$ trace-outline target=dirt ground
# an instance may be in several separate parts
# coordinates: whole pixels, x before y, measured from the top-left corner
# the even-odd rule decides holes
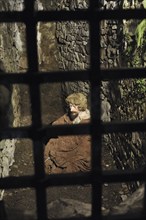
[[[10,175],[13,176],[31,175],[34,174],[33,163],[33,153],[31,140],[26,139],[24,140],[19,140],[15,152],[15,162],[11,168]],[[55,85],[51,85],[49,89],[45,87],[41,89],[42,99],[42,108],[43,118],[42,118],[44,122],[49,123],[56,118],[62,115],[63,111],[62,107],[59,108],[58,105],[61,106],[61,99],[59,95],[60,87],[56,87]],[[26,188],[21,189],[5,190],[4,199],[6,208],[16,208],[20,210],[31,210],[36,208],[35,197],[35,193],[34,189]],[[91,202],[91,186],[71,186],[69,187],[56,187],[47,189],[47,201],[49,202],[61,198],[67,198],[74,199],[88,203]],[[127,189],[126,185],[122,184],[103,184],[103,197],[102,195],[103,202],[103,209],[109,209],[116,205],[117,205],[121,202],[123,198],[127,196]],[[23,93],[22,105],[22,109],[24,125],[30,124],[30,118],[28,114],[29,110],[28,97],[28,90]],[[110,154],[109,150],[106,146],[103,153],[103,168],[109,170],[114,168],[115,169],[112,158]],[[56,92],[52,95],[52,91]],[[56,109],[54,112],[54,108]]]
[[[15,162],[12,167],[12,169],[10,173],[10,175],[14,176],[31,175],[34,173],[33,166],[33,154],[31,144],[32,143],[28,140],[24,140],[26,141],[21,141],[17,146],[15,154]],[[28,189],[25,188],[21,189],[17,189],[9,190],[5,191],[4,199],[6,207],[11,208],[15,208],[25,210],[30,210],[35,209],[36,204],[35,203],[35,192],[33,189],[27,188]],[[48,202],[61,198],[67,198],[74,199],[85,202],[90,203],[91,201],[91,187],[86,185],[87,186],[78,186],[60,187],[56,187],[47,189],[47,198]],[[122,197],[121,196],[126,194],[127,193],[123,191],[126,190],[126,186],[122,185],[123,186],[116,184],[104,184],[103,189],[103,209],[109,209],[118,204],[122,201]],[[103,165],[104,169],[112,169],[113,167],[112,159],[108,151],[108,149],[105,149],[104,156]]]

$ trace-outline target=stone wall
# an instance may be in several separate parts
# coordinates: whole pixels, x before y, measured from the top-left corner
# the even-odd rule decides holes
[[[123,121],[142,120],[144,117],[144,109],[145,97],[144,93],[145,89],[145,81],[132,79],[128,80],[123,80],[115,81],[110,83],[109,90],[111,91],[110,96],[110,100],[112,108],[111,115],[112,120],[117,121]],[[117,168],[124,170],[127,169],[134,169],[141,168],[145,166],[145,133],[132,132],[134,133],[117,134],[113,134],[110,139],[112,140],[110,144],[111,152],[113,156]],[[123,20],[123,28],[121,51],[122,52],[120,57],[122,66],[129,67],[144,67],[144,63],[142,59],[142,50],[139,50],[136,45],[135,35],[136,27],[140,21],[136,20]],[[130,9],[142,7],[142,1],[139,2],[135,1],[123,1],[123,8],[132,8]],[[130,183],[129,186],[130,191],[134,191],[138,187],[139,183]]]
[[[90,64],[89,45],[89,26],[87,22],[86,21],[76,22],[72,21],[69,21],[65,22],[57,22],[56,27],[56,36],[58,44],[59,53],[58,60],[59,65],[59,69],[63,71],[72,70],[83,70],[88,69]],[[89,86],[89,82],[77,81],[75,82],[66,82],[62,83],[62,91],[63,99],[68,95],[73,92],[82,92],[86,95],[88,94],[90,89]],[[56,8],[59,10],[63,9],[65,10],[69,10],[86,9],[88,6],[88,1],[82,1],[78,0],[76,1],[72,1],[72,4],[67,1],[62,1],[62,3]]]
[[[23,53],[22,42],[20,39],[21,26],[19,23],[19,25],[15,23],[10,23],[6,24],[2,23],[0,25],[0,34],[1,32],[0,41],[0,61],[3,67],[2,71],[7,73],[19,71],[20,67],[19,66],[21,58],[21,53]],[[9,175],[10,168],[12,165],[14,161],[14,154],[17,141],[16,139],[8,139],[6,140],[4,139],[0,141],[0,177],[4,177]],[[9,122],[7,126],[18,126],[20,121],[19,119],[20,117],[19,96],[19,88],[17,85],[13,85],[10,90],[11,96],[11,100],[9,108],[13,109],[12,110],[8,116],[8,120]],[[0,5],[0,9],[3,10],[21,10],[22,6],[21,1],[13,2],[12,0],[11,2],[1,1]],[[3,191],[1,191],[0,194],[0,199],[4,198],[3,197]],[[13,121],[11,121],[11,120],[13,116]]]
[[[3,67],[3,72],[7,74],[15,72],[20,73],[25,73],[27,70],[26,42],[25,37],[25,25],[21,23],[0,23],[0,62]],[[39,71],[48,71],[57,70],[58,68],[56,60],[56,47],[54,31],[56,27],[54,23],[38,23],[38,35],[39,67]],[[22,126],[26,126],[31,124],[30,110],[30,104],[29,87],[25,85],[20,85],[14,84],[12,86],[10,107],[12,110],[8,120],[13,116],[13,120],[11,124],[9,122],[8,126],[17,127]],[[46,84],[42,85],[40,89],[41,93],[41,106],[43,114],[42,121],[47,124],[58,117],[63,113],[60,91],[60,83],[51,85]],[[15,149],[20,140],[13,139],[9,140],[0,140],[0,177],[4,177],[9,175],[10,168],[14,161],[14,155]],[[23,0],[11,1],[2,1],[0,3],[0,11],[14,10],[19,11],[23,9]],[[3,191],[0,192],[0,199],[4,198],[3,197]],[[46,108],[43,107],[47,101]],[[39,4],[39,9],[43,5]],[[21,140],[21,143],[26,141],[25,140]],[[51,91],[54,91],[54,87],[56,91],[52,93]],[[58,108],[58,112],[54,109]]]

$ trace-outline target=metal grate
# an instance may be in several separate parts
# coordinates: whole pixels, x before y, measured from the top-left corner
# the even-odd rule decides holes
[[[124,10],[121,11],[117,10],[98,10],[98,1],[94,0],[89,1],[89,7],[87,10],[69,11],[34,11],[34,0],[25,1],[25,2],[25,10],[21,12],[0,12],[0,22],[20,22],[25,23],[26,27],[27,49],[28,65],[28,69],[27,73],[17,73],[2,75],[0,75],[0,82],[6,80],[11,84],[17,83],[20,84],[27,84],[30,88],[31,102],[32,124],[30,127],[10,128],[4,130],[0,130],[0,137],[5,138],[30,138],[33,142],[35,174],[34,176],[11,177],[0,179],[0,188],[4,189],[17,188],[32,187],[36,190],[37,216],[39,220],[47,219],[46,200],[46,187],[53,186],[87,184],[92,184],[92,214],[91,219],[99,219],[104,218],[101,213],[101,191],[103,183],[112,183],[140,180],[144,182],[146,181],[146,176],[144,171],[128,171],[124,172],[120,171],[107,171],[103,172],[101,168],[101,138],[104,133],[120,132],[145,131],[146,127],[146,123],[141,121],[131,122],[114,122],[102,123],[100,120],[100,88],[101,80],[113,80],[130,78],[141,78],[145,77],[145,68],[133,69],[112,69],[100,70],[100,59],[96,60],[100,55],[100,21],[106,19],[114,19],[118,20],[123,19],[142,19],[146,18],[146,12],[144,9]],[[37,43],[36,34],[37,36],[36,26],[38,21],[67,21],[70,20],[85,20],[89,22],[90,32],[90,58],[91,68],[87,71],[70,71],[70,75],[68,72],[51,72],[39,73],[38,68]],[[89,80],[91,84],[91,124],[87,125],[57,126],[54,127],[48,126],[44,129],[42,128],[41,119],[39,84],[44,83],[70,81],[76,81],[79,80]],[[76,174],[69,175],[71,174],[45,176],[43,160],[43,147],[40,138],[47,130],[52,135],[87,134],[91,133],[92,141],[92,170],[90,173]],[[122,219],[144,219],[146,216],[127,216]],[[113,219],[116,218],[112,216],[109,218]],[[98,146],[98,153],[97,150],[97,144]]]

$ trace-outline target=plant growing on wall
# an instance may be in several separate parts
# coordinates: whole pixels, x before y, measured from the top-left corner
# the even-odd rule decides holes
[[[145,39],[146,33],[146,19],[145,19],[141,21],[139,25],[138,25],[136,29],[135,34],[137,45],[138,49],[140,47],[143,47],[146,43],[146,37]]]

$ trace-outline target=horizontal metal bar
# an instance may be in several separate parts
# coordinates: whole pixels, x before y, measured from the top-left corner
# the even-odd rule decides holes
[[[4,82],[8,82],[12,84],[16,83],[23,84],[33,84],[50,83],[55,82],[74,81],[82,81],[89,80],[89,71],[58,71],[54,72],[49,72],[37,73],[39,72],[31,73],[18,73],[0,74],[0,83]]]
[[[92,180],[92,176],[90,172],[86,173],[76,173],[60,174],[56,174],[46,175],[46,178],[43,180],[42,180],[41,184],[44,184],[42,185],[46,187],[59,186],[65,186],[78,185],[91,184]]]
[[[58,125],[54,126],[50,125],[40,128],[35,128],[32,126],[23,127],[11,128],[0,129],[0,139],[15,138],[25,138],[36,139],[40,139],[47,135],[48,137],[49,138],[60,135],[69,135],[84,134],[88,134],[90,133],[90,129],[89,125],[81,124],[78,124],[74,125]]]
[[[45,176],[47,177],[38,179],[34,176],[30,176],[10,177],[0,178],[0,188],[3,189],[30,187],[36,187],[40,186],[44,187],[61,186],[81,185],[88,184],[93,185],[91,184],[98,182],[100,180],[101,184],[108,183],[117,183],[126,182],[139,181],[144,182],[146,181],[146,177],[145,172],[144,170],[112,170],[110,171],[103,171],[100,179],[99,178],[99,173],[98,171],[93,173],[91,172],[78,173],[58,174],[53,174],[47,175]]]
[[[72,135],[83,135],[90,134],[91,132],[91,127],[90,123],[88,124],[84,124],[64,125],[50,125],[39,128],[33,128],[32,126],[24,127],[11,128],[3,129],[0,130],[0,137],[1,139],[12,138],[23,138],[40,139],[47,135],[48,139],[55,136]],[[113,133],[123,133],[139,131],[140,132],[146,132],[146,121],[128,121],[126,122],[109,122],[101,123],[97,132],[100,132],[101,136],[102,134]]]
[[[118,220],[116,219],[121,220],[145,220],[145,215],[143,213],[139,212],[140,213],[136,212],[138,213],[132,211],[132,210],[127,213],[128,214],[119,215],[115,214],[117,215],[112,215],[110,212],[110,215],[102,216],[102,220]]]
[[[127,79],[134,78],[132,79],[141,78],[146,78],[146,68],[118,68],[114,69],[102,69],[101,72],[101,80],[105,80],[103,81],[110,80],[118,80]]]
[[[76,217],[64,218],[58,218],[55,220],[93,220],[93,218],[91,217],[78,216],[80,217]],[[49,220],[50,220],[50,218],[46,219]],[[140,220],[142,219],[137,219]],[[33,220],[33,218],[31,219]],[[134,218],[134,220],[135,220],[135,219]]]
[[[90,124],[74,124],[72,125],[60,125],[46,126],[43,128],[41,128],[38,132],[38,134],[41,138],[44,135],[51,136],[49,137],[68,135],[81,135],[90,134],[91,130],[90,132]]]
[[[114,20],[131,19],[142,19],[146,18],[146,9],[122,9],[124,10],[120,9],[115,9],[117,10],[103,10],[99,11],[99,19],[102,20]]]
[[[47,21],[49,18],[49,21],[61,21],[82,20],[86,20],[90,21],[92,18],[93,14],[97,16],[95,17],[100,20],[113,19],[113,20],[130,19],[142,19],[146,18],[146,9],[130,9],[124,10],[120,9],[114,10],[99,10],[95,8],[92,10],[89,9],[85,10],[85,9],[73,11],[40,11],[36,12],[35,16],[36,20],[43,21]]]
[[[26,127],[24,127],[10,128],[0,129],[0,139],[4,139],[19,138],[30,138],[30,140],[33,136],[33,131],[34,129],[30,126]]]
[[[9,176],[11,177],[0,178],[0,189],[13,189],[18,188],[31,187],[35,187],[36,183],[34,182],[36,181],[34,177],[35,176],[25,176],[17,177],[13,177]]]
[[[120,215],[112,215],[110,212],[110,215],[102,215],[102,220],[118,220],[116,219],[121,220],[145,220],[145,216],[141,213],[137,213],[135,214],[131,213]],[[72,217],[67,219],[76,220],[93,220],[93,219],[92,215],[91,217],[85,217],[79,216],[81,217]],[[57,220],[65,220],[68,218],[57,218]],[[97,219],[99,218],[98,214],[97,217],[96,215]]]
[[[10,11],[12,12],[8,11],[5,11],[7,12],[2,11],[1,13],[0,11],[0,23],[8,22],[11,23],[18,22],[25,23],[26,19],[26,14],[22,11],[18,11],[20,12],[16,11]]]
[[[0,74],[0,83],[6,82],[12,84],[16,83],[23,84],[30,84],[35,83],[37,84],[46,83],[74,81],[90,81],[91,70],[80,70],[78,71],[64,71],[44,72],[39,72],[31,73],[33,72],[20,73],[16,73]],[[144,68],[118,68],[114,69],[101,69],[101,76],[100,76],[102,81],[113,80],[118,80],[127,79],[134,78],[132,79],[141,78],[146,78],[146,69]]]
[[[146,180],[146,173],[144,169],[130,170],[121,170],[117,169],[119,170],[103,171],[102,180],[103,183],[116,183],[127,182],[138,181],[145,182]]]
[[[78,9],[80,10],[72,11],[67,11],[63,10],[59,11],[40,11],[36,12],[36,17],[35,17],[37,21],[38,21],[38,20],[43,22],[46,21],[56,21],[54,22],[60,21],[58,22],[63,21],[77,21],[86,20],[86,21],[90,20],[91,16],[91,14],[90,10],[82,9],[83,10]]]
[[[115,133],[122,132],[120,133],[133,132],[139,131],[144,132],[146,132],[146,121],[142,121],[142,120],[140,121],[133,121],[117,122],[119,121],[115,122],[106,122],[101,124],[101,133],[105,134],[110,133]]]
[[[116,133],[123,133],[139,131],[144,132],[146,131],[146,121],[142,121],[142,120],[140,121],[134,121],[116,122],[107,122],[101,123],[100,127],[99,125],[99,130],[96,131],[101,133],[99,134]],[[40,134],[38,135],[42,136],[45,134],[49,136],[49,133],[51,138],[51,136],[60,135],[79,135],[90,134],[91,132],[91,127],[90,123],[88,124],[83,124],[65,125],[49,126],[45,126],[45,127],[40,129]]]
[[[121,220],[145,220],[145,216],[143,214],[139,213],[133,213],[135,214],[131,213],[120,215],[112,215],[110,212],[110,215],[102,215],[102,220],[118,220],[116,219]],[[67,219],[76,220],[93,220],[93,219],[92,215],[91,217],[85,217],[79,216],[81,217],[72,217]],[[57,218],[57,220],[65,220],[68,218]],[[97,219],[99,218],[98,214],[97,217],[96,215]]]
[[[92,14],[96,15],[97,20],[104,20],[108,19],[112,20],[131,19],[142,19],[146,18],[146,10],[144,9],[135,9],[119,10],[121,9],[113,10],[98,10],[95,8],[94,10],[84,9],[85,10],[69,11],[62,11],[64,10],[58,11],[36,11],[32,14],[33,18],[36,23],[40,21],[44,22],[49,21],[47,22],[60,21],[72,21],[72,20],[76,21],[85,20],[90,21],[92,18]],[[29,21],[30,17],[28,18],[29,12],[27,15],[27,11],[17,12],[19,11],[15,11],[11,12],[0,12],[0,22],[20,22],[27,23],[27,21]]]
[[[74,20],[78,21],[82,20],[86,20],[90,21],[92,18],[93,14],[96,15],[97,20],[102,20],[111,19],[115,20],[115,19],[119,20],[124,19],[142,19],[146,18],[146,10],[144,9],[136,9],[130,10],[132,9],[122,10],[119,9],[115,10],[99,10],[95,8],[94,10],[88,10],[90,9],[85,10],[69,11],[39,11],[35,13],[35,17],[36,21],[70,21]]]
[[[128,170],[130,171],[122,170],[112,170],[110,171],[103,171],[101,176],[101,171],[92,173],[92,170],[91,172],[75,174],[53,174],[46,176],[46,177],[42,182],[46,187],[55,186],[61,186],[85,184],[91,184],[96,183],[100,181],[101,184],[108,183],[118,183],[125,182],[140,181],[145,182],[146,180],[145,172],[142,170]],[[99,172],[100,174],[100,180],[99,177]]]
[[[47,178],[41,179],[37,179],[33,176],[28,176],[14,177],[10,177],[0,178],[0,189],[10,189],[17,188],[32,187],[32,188],[40,186],[44,187],[53,186],[59,186],[72,185],[87,184],[91,183],[91,175],[86,173],[82,173],[78,174],[77,173],[75,174],[52,174],[45,177]]]

